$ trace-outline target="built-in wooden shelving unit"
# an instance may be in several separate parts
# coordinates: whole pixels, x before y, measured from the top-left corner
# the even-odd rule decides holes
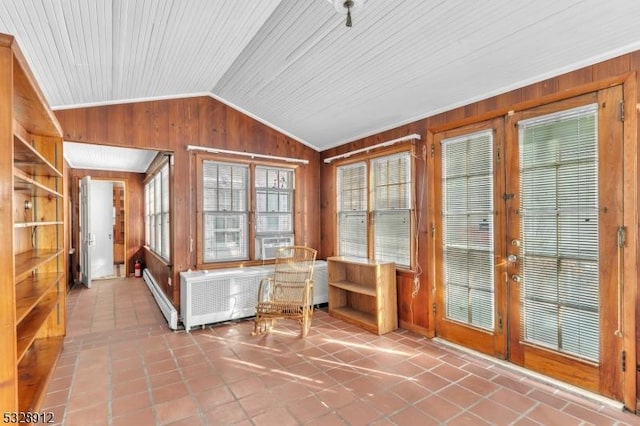
[[[66,292],[65,191],[61,128],[49,107],[13,37],[0,34],[0,147],[3,152],[11,154],[0,156],[0,404],[4,412],[27,412],[39,409],[62,348],[66,326]]]

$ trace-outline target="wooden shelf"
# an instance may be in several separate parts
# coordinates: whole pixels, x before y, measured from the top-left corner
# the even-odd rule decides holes
[[[15,228],[26,228],[31,227],[42,226],[63,225],[64,223],[65,222],[57,221],[35,221],[33,222],[16,222],[14,225]]]
[[[53,197],[62,198],[62,194],[33,179],[19,168],[14,168],[14,190],[17,191],[28,193],[35,197],[44,197],[48,198]]]
[[[42,403],[48,383],[50,380],[54,370],[52,366],[55,366],[62,350],[64,337],[49,337],[51,338],[36,339],[31,347],[29,352],[18,365],[18,372],[19,384],[18,389],[19,411],[26,412],[32,412],[37,411]]]
[[[29,313],[27,317],[17,326],[17,359],[19,363],[26,353],[34,341],[38,333],[58,303],[58,295],[53,293],[47,293],[40,301]]]
[[[389,262],[380,262],[371,259],[351,256],[335,256],[331,258],[332,260],[347,264],[352,264],[360,266],[370,266],[385,265]]]
[[[34,176],[62,177],[62,173],[58,170],[26,141],[19,134],[14,134],[14,167],[29,175]]]
[[[15,271],[16,281],[19,282],[23,280],[26,274],[28,274],[40,266],[62,253],[62,248],[58,249],[36,249],[17,254],[15,257]]]
[[[377,334],[378,330],[376,315],[351,308],[352,307],[344,306],[341,307],[333,308],[330,315],[360,327],[366,330]]]
[[[29,277],[16,285],[16,324],[20,324],[28,314],[42,299],[46,294],[56,286],[65,275],[62,273],[43,273]]]
[[[383,334],[398,328],[397,308],[396,279],[395,263],[390,262],[378,262],[365,259],[342,257],[331,257],[327,259],[329,303],[329,314],[373,333]]]
[[[336,281],[329,284],[335,287],[355,293],[362,294],[374,297],[377,295],[376,288],[369,285],[362,284],[358,283],[354,283],[349,281]]]

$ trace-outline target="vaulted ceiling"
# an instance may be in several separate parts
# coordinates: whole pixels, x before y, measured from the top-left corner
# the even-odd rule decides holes
[[[345,27],[345,15],[338,13],[329,0],[0,0],[0,32],[15,35],[48,101],[54,109],[208,94],[315,148],[321,150],[640,48],[640,0],[547,0],[525,1],[501,0],[365,0],[353,14],[353,28]]]

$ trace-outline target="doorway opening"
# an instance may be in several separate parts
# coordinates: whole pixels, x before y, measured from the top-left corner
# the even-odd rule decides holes
[[[78,240],[80,244],[80,281],[89,288],[91,280],[121,278],[127,276],[126,252],[125,245],[127,232],[126,185],[125,181],[102,179],[94,179],[90,176],[85,176],[79,182],[79,219]]]
[[[156,150],[77,143],[64,141],[64,157],[69,167],[70,227],[69,226],[70,252],[69,268],[74,278],[70,285],[79,282],[90,288],[90,278],[102,279],[127,277],[133,273],[135,260],[144,246],[144,203],[143,180],[152,162],[160,153]],[[92,256],[94,265],[95,273],[90,268]]]

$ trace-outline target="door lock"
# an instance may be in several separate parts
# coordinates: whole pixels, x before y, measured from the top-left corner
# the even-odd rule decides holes
[[[517,255],[511,254],[507,256],[507,261],[510,263],[516,263],[518,259]]]
[[[520,283],[521,281],[521,276],[516,274],[513,274],[511,278],[513,282]]]

